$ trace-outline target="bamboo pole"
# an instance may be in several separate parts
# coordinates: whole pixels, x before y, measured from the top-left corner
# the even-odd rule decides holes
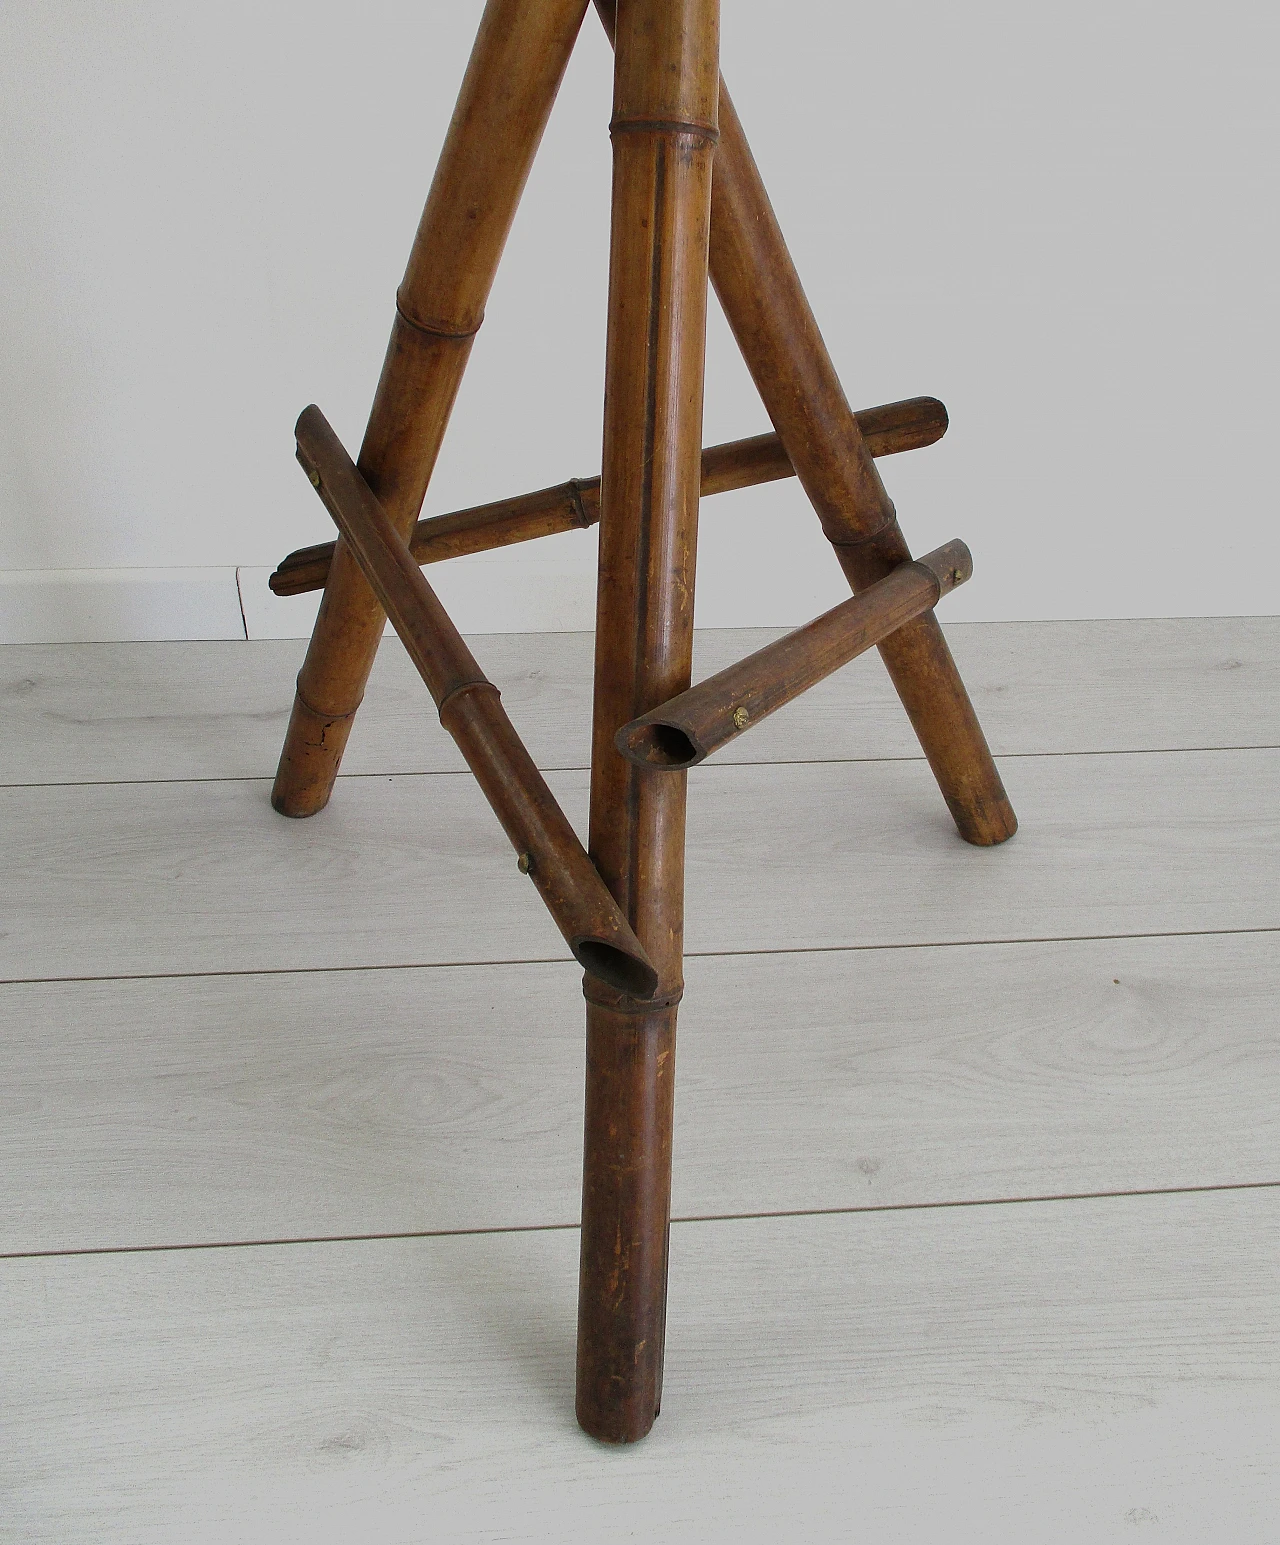
[[[855,593],[867,588],[911,556],[897,524],[895,511],[865,446],[797,274],[733,105],[720,81],[720,141],[716,159],[709,261],[712,282],[764,404]],[[896,631],[879,648],[962,837],[980,846],[1002,842],[1016,832],[1016,819],[963,684],[934,615],[926,613]],[[615,27],[615,0],[594,0],[609,35]]]
[[[519,856],[520,871],[529,875],[574,955],[587,971],[610,987],[642,998],[652,996],[658,980],[651,962],[600,877],[501,706],[497,688],[488,681],[377,500],[317,406],[303,411],[295,429],[298,457],[432,695],[444,727],[452,735]]]
[[[401,539],[407,536],[419,512],[509,228],[584,14],[587,0],[488,0],[397,300],[393,331],[357,464]],[[383,611],[351,555],[338,543],[298,687],[272,795],[276,809],[289,816],[309,816],[326,805],[383,629]]]
[[[613,739],[621,725],[687,687],[690,679],[707,291],[706,263],[718,76],[718,0],[624,0],[619,19],[611,132],[614,161],[589,851],[655,965],[659,981],[652,1005],[587,984],[587,1074],[576,1413],[585,1431],[610,1442],[634,1441],[648,1432],[660,1405],[665,1322],[676,1008],[682,991],[685,779],[646,773],[618,754]]]
[[[418,521],[409,538],[410,550],[421,565],[594,525],[599,519],[599,478],[578,479],[521,496]],[[708,447],[702,453],[701,497],[794,476],[794,470],[776,433]],[[948,423],[945,407],[936,399],[922,397],[857,412],[856,417],[870,455],[881,457],[933,444],[945,433]],[[323,588],[336,544],[329,542],[297,550],[283,559],[268,581],[273,594],[287,596]]]
[[[693,766],[934,605],[940,598],[972,575],[972,558],[964,542],[955,540],[913,562],[903,564],[873,586],[623,727],[614,740],[620,752],[640,766],[679,771]]]

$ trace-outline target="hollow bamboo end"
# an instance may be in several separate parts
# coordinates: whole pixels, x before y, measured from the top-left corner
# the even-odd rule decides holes
[[[706,753],[678,724],[657,720],[639,720],[623,727],[615,738],[615,746],[628,759],[640,767],[664,770],[684,770],[704,760]]]
[[[570,946],[574,956],[588,973],[620,991],[636,998],[649,999],[653,997],[658,985],[657,972],[647,958],[619,946],[616,942],[597,938],[572,939]]]

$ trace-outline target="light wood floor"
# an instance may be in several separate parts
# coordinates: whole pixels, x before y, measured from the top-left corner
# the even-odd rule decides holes
[[[668,1369],[663,1415],[645,1444],[609,1451],[577,1432],[572,1409],[582,1062],[580,979],[393,639],[385,644],[332,806],[309,823],[276,818],[266,799],[302,646],[293,642],[9,647],[0,651],[0,821],[5,865],[0,930],[0,1539],[19,1541],[963,1541],[1280,1541],[1280,618],[966,626],[949,630],[1023,826],[1012,844],[978,852],[957,839],[877,659],[860,661],[690,775],[689,979],[681,1024]],[[512,715],[575,821],[585,814],[590,640],[547,634],[474,641]],[[698,675],[758,647],[765,633],[702,636]]]

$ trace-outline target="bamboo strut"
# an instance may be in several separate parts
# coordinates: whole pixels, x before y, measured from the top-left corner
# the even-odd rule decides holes
[[[392,333],[358,463],[360,470],[402,540],[417,518],[510,225],[585,12],[586,0],[488,0],[400,290]],[[351,556],[339,541],[304,665],[273,791],[272,802],[283,815],[312,815],[327,803],[383,630],[383,610]]]
[[[318,408],[310,405],[300,416],[295,430],[298,457],[432,695],[444,727],[452,735],[519,856],[521,872],[528,873],[574,955],[588,972],[613,988],[647,998],[658,984],[653,966],[600,877],[503,710],[497,688],[487,680],[383,510]]]
[[[797,274],[733,105],[721,80],[719,103],[720,140],[716,157],[709,258],[711,280],[774,426],[855,591],[863,590],[911,556],[896,522],[894,509],[865,446]],[[966,691],[935,617],[927,612],[896,631],[879,647],[888,669],[963,838],[982,846],[1004,841],[1016,831],[1016,820]],[[615,30],[615,0],[594,0],[609,36]]]
[[[421,565],[590,526],[599,521],[599,477],[566,483],[521,496],[419,521],[410,536],[409,549]],[[776,433],[709,447],[702,452],[702,497],[796,475]],[[857,412],[856,418],[871,456],[882,457],[934,444],[945,433],[948,423],[945,407],[934,398],[922,397]],[[336,545],[331,542],[300,549],[285,557],[270,578],[270,589],[278,596],[300,594],[324,587]]]
[[[972,576],[972,558],[964,542],[955,540],[913,562],[903,564],[880,581],[814,620],[622,727],[615,738],[618,749],[639,766],[675,770],[692,767],[932,606],[946,593]]]

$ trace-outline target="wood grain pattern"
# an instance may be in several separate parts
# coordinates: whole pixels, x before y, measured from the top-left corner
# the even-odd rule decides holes
[[[577,1231],[0,1263],[7,1324],[23,1331],[0,1341],[6,1415],[4,1524],[12,1540],[386,1541],[458,1540],[602,1538],[621,1511],[641,1534],[679,1543],[785,1537],[847,1542],[852,1516],[871,1538],[1120,1541],[1148,1535],[1183,1542],[1222,1538],[1261,1545],[1280,1529],[1274,1432],[1280,1417],[1280,1195],[1246,1193],[674,1225],[665,1418],[646,1445],[606,1455],[574,1429],[571,1379]]]
[[[578,1220],[582,1063],[580,975],[571,964],[1,986],[0,1252],[62,1250],[568,1224]],[[1280,1181],[1280,934],[690,959],[676,1109],[674,1211],[682,1217],[929,1203]]]
[[[993,747],[999,755],[1280,744],[1280,617],[948,625],[949,640]],[[0,695],[8,728],[0,741],[0,784],[271,776],[289,714],[291,683],[306,645],[300,639],[229,642],[6,646],[0,649]],[[541,768],[588,765],[592,639],[587,634],[496,635],[472,641]],[[920,756],[919,748],[879,662],[868,658],[817,687],[779,720],[721,752],[722,762]],[[382,644],[360,720],[344,760],[344,772],[359,775],[463,769],[449,738],[437,730],[414,669],[393,637]],[[778,630],[713,630],[695,634],[695,681],[705,678],[781,635]]]
[[[702,767],[690,778],[688,951],[695,953],[1263,928],[1280,926],[1280,750],[1013,759],[1005,769],[1029,820],[1025,840],[985,854],[957,844],[922,761]],[[563,958],[564,945],[549,918],[528,902],[504,839],[470,778],[434,776],[352,780],[323,822],[276,821],[258,782],[8,788],[0,792],[0,832],[9,865],[0,910],[0,975],[2,979]],[[551,774],[547,782],[579,831],[587,793],[584,773]],[[756,882],[762,869],[772,876],[767,894]]]

